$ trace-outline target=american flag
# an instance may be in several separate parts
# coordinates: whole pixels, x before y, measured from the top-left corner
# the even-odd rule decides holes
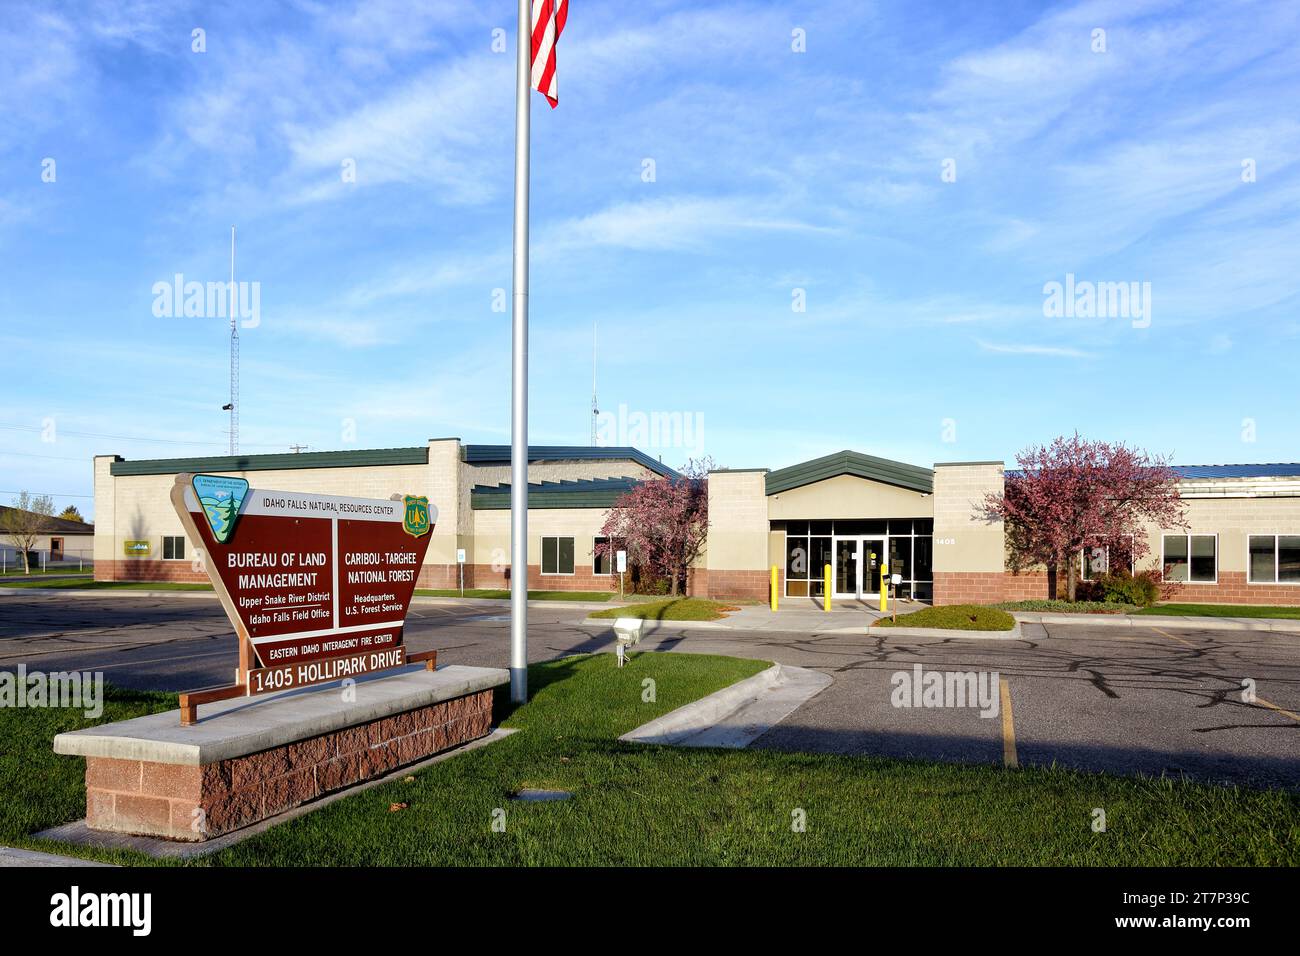
[[[531,86],[545,96],[552,108],[558,106],[558,87],[556,73],[556,44],[564,28],[567,18],[568,0],[532,0],[531,67]]]

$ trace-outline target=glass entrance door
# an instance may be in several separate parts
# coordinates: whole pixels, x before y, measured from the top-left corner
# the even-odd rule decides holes
[[[878,598],[880,570],[881,562],[885,560],[885,541],[881,538],[864,538],[861,542],[861,552],[864,558],[861,562],[861,578],[859,592],[859,596],[863,598]]]
[[[885,555],[885,540],[881,538],[859,537],[835,538],[834,548],[835,558],[834,597],[841,599],[863,599],[878,597],[880,565]]]
[[[834,546],[835,558],[834,598],[852,598],[856,596],[858,584],[858,539],[852,538],[836,539]]]

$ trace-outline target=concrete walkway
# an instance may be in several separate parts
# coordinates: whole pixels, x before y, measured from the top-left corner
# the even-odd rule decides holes
[[[13,867],[39,867],[44,868],[67,867],[111,867],[115,865],[90,860],[29,850],[0,846],[0,868]]]
[[[797,605],[784,607],[773,613],[768,605],[743,605],[737,611],[729,612],[726,618],[711,622],[696,622],[666,621],[660,623],[683,629],[698,626],[728,630],[744,630],[766,632],[837,633],[860,632],[882,616],[880,612],[863,605],[836,605],[828,612],[801,602]],[[899,614],[921,609],[925,604],[899,604]]]
[[[1240,630],[1300,633],[1300,619],[1246,618],[1198,616],[1107,614],[1078,614],[1035,612],[1014,612],[1013,616],[1022,622],[1046,625],[1058,624],[1081,624],[1089,626],[1116,627],[1141,627],[1192,628],[1198,630]]]
[[[766,670],[642,725],[621,736],[620,740],[637,743],[739,749],[747,747],[832,683],[832,677],[813,669],[776,664]]]

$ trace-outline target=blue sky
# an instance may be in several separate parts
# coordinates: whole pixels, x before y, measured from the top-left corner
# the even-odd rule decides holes
[[[1300,5],[1277,3],[737,3],[574,0],[559,51],[560,108],[533,95],[531,440],[585,445],[589,431],[592,322],[599,322],[601,407],[691,415],[702,442],[644,449],[673,464],[701,452],[730,467],[781,466],[847,447],[914,463],[1011,458],[1023,445],[1070,431],[1135,443],[1184,463],[1297,460],[1300,255]],[[226,445],[227,331],[223,319],[154,316],[155,282],[227,279],[230,224],[239,226],[238,278],[260,283],[260,325],[242,331],[241,451],[402,446],[452,434],[470,442],[508,442],[510,325],[493,292],[510,286],[513,132],[513,5],[502,1],[6,3],[0,30],[0,353],[0,489],[89,496],[93,453],[139,458],[223,453]],[[1044,315],[1044,285],[1076,279],[1151,284],[1150,322]],[[506,53],[492,51],[496,28],[506,30]],[[202,28],[207,51],[193,52],[193,29]]]

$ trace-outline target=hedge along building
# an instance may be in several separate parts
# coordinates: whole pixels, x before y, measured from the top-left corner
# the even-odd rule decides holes
[[[847,450],[779,470],[717,469],[709,475],[709,529],[706,551],[688,576],[688,594],[768,599],[771,567],[777,567],[778,594],[790,600],[822,597],[825,565],[830,565],[832,598],[871,600],[878,594],[880,566],[885,559],[902,578],[901,594],[937,603],[990,602],[1048,596],[1045,571],[1008,572],[1004,528],[980,515],[984,499],[1004,488],[1003,462],[953,462],[925,468]],[[457,549],[466,550],[465,586],[502,587],[509,583],[509,446],[462,444],[452,437],[409,448],[144,461],[105,456],[95,459],[96,575],[99,579],[206,581],[167,498],[174,474],[189,471],[246,477],[255,488],[386,498],[394,494],[426,494],[440,511],[418,586],[448,588],[458,585]],[[1178,467],[1188,528],[1142,528],[1151,550],[1137,568],[1161,570],[1175,599],[1219,603],[1300,604],[1300,464]],[[632,447],[530,446],[529,562],[531,586],[543,589],[599,590],[618,586],[609,561],[594,555],[606,515],[619,496],[645,478],[676,476],[676,472]],[[1077,557],[1085,578],[1108,568],[1110,555],[1090,554]]]

